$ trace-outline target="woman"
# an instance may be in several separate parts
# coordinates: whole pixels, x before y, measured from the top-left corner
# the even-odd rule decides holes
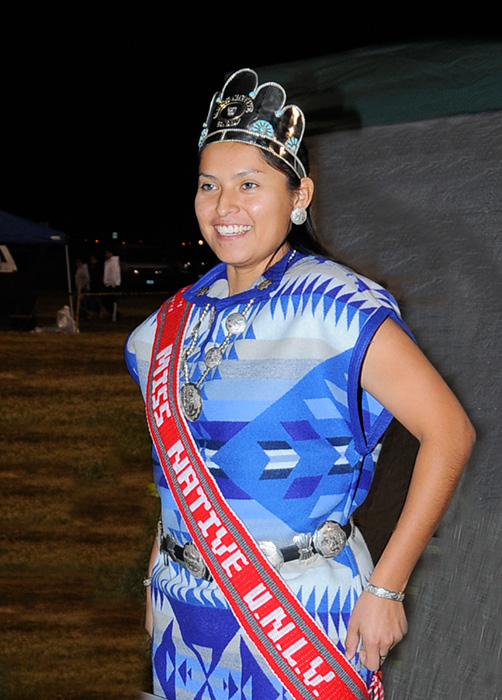
[[[147,579],[147,628],[153,636],[154,693],[172,700],[203,697],[302,698],[383,698],[379,669],[389,651],[407,632],[402,601],[408,578],[448,504],[474,442],[473,429],[455,397],[410,338],[394,299],[382,287],[319,255],[309,210],[314,188],[302,142],[305,121],[299,108],[285,105],[285,91],[274,82],[259,86],[255,72],[246,69],[233,75],[212,102],[200,144],[199,184],[194,205],[202,235],[222,262],[141,325],[127,341],[128,364],[145,394],[154,450],[155,479],[162,501],[161,521]],[[374,569],[361,535],[350,517],[368,493],[383,432],[394,415],[421,442],[406,502],[393,535]]]

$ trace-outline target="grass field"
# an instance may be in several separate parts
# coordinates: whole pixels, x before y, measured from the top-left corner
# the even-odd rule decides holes
[[[150,448],[140,391],[127,373],[123,359],[123,345],[129,331],[159,305],[159,297],[122,297],[120,323],[94,319],[83,325],[80,334],[4,332],[0,334],[0,371],[2,402],[0,417],[0,565],[1,569],[0,694],[1,700],[92,700],[136,698],[139,689],[148,690],[150,670],[147,637],[143,630],[143,579],[159,506],[151,488]],[[51,294],[37,303],[37,324],[42,327],[54,324],[58,307],[67,302],[64,295]]]

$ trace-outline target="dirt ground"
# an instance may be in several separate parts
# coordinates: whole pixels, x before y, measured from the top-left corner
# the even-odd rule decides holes
[[[105,319],[90,321],[80,334],[4,332],[0,334],[0,383],[2,390],[0,421],[0,616],[0,700],[89,700],[137,698],[139,690],[149,690],[149,643],[143,628],[143,578],[159,507],[151,485],[150,448],[139,389],[128,375],[123,360],[123,346],[128,333],[157,301],[153,299],[141,304],[124,301],[122,322],[113,325]],[[53,323],[54,309],[37,319],[42,325]]]

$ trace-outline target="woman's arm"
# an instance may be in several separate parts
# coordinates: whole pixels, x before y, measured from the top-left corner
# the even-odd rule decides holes
[[[404,591],[411,573],[447,508],[471,451],[475,438],[474,429],[458,401],[447,385],[408,335],[392,319],[387,319],[376,333],[364,360],[360,384],[391,412],[418,440],[420,444],[406,500],[396,527],[371,576],[369,582],[392,591]],[[362,661],[369,669],[377,670],[382,656],[405,635],[407,627],[402,604],[364,592],[357,602],[349,623],[346,645],[348,659],[354,656],[361,636],[363,642]]]
[[[145,623],[145,628],[151,638],[152,637],[153,631],[153,616],[151,596],[151,587],[150,585],[146,587],[146,600]],[[149,561],[147,577],[150,578],[152,574],[153,567],[158,551],[158,546],[157,537],[156,537],[153,544]]]

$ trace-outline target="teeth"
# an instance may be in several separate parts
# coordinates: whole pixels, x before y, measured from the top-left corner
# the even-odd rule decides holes
[[[220,235],[227,236],[236,235],[247,232],[251,229],[251,226],[235,225],[225,225],[223,226],[217,226],[215,227],[217,231]]]

